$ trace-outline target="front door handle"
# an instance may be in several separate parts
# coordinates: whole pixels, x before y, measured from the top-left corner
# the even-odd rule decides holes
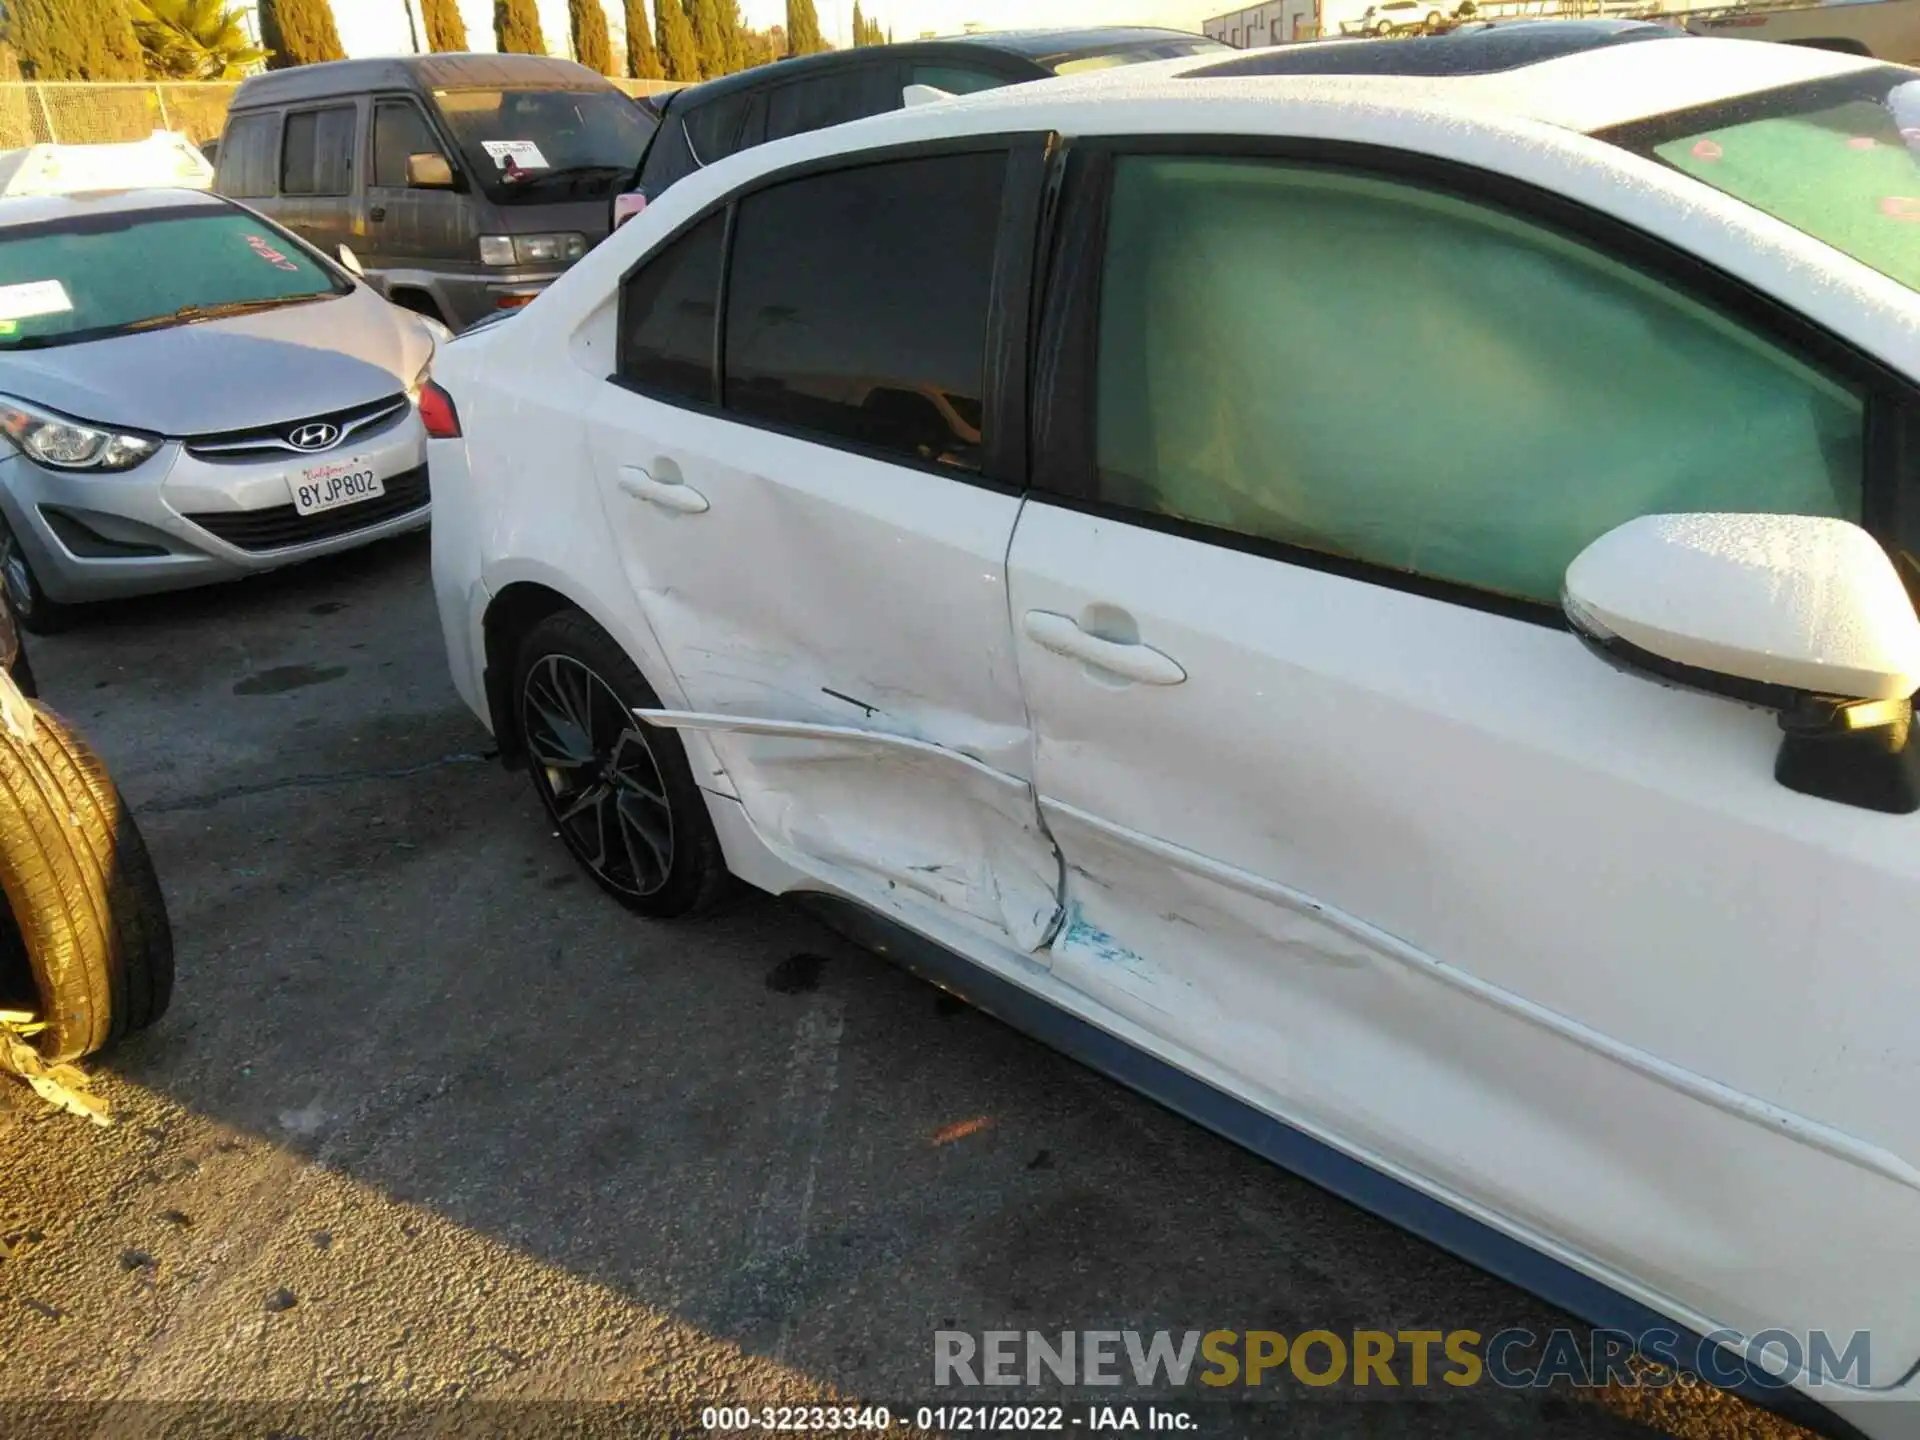
[[[1172,685],[1183,683],[1188,675],[1174,659],[1146,644],[1112,641],[1086,631],[1070,616],[1035,610],[1024,615],[1024,631],[1031,640],[1050,651],[1082,661],[1095,668],[1145,684]]]
[[[621,466],[618,485],[626,494],[676,512],[686,514],[705,513],[710,507],[705,495],[683,483],[661,481],[639,467]]]
[[[387,214],[386,207],[379,205],[375,205],[369,208],[368,215],[370,221],[379,222],[384,220]]]

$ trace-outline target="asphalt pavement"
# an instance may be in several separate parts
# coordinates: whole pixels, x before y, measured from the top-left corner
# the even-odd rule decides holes
[[[164,1022],[95,1066],[119,1123],[98,1130],[1,1081],[0,1433],[27,1435],[214,1434],[434,1433],[699,1433],[702,1407],[834,1401],[892,1408],[1063,1400],[1069,1433],[1091,1434],[1084,1400],[1121,1405],[1137,1393],[935,1390],[935,1330],[1535,1330],[1569,1323],[1539,1302],[1159,1109],[841,940],[791,905],[748,893],[717,916],[681,926],[638,921],[590,887],[551,835],[524,777],[503,772],[446,678],[424,538],[234,586],[112,607],[74,633],[29,641],[45,701],[77,722],[106,757],[156,854],[178,939],[179,990]],[[1284,1379],[1227,1406],[1198,1387],[1155,1397],[1204,1433],[1324,1436],[1788,1436],[1801,1432],[1712,1390],[1307,1387]]]

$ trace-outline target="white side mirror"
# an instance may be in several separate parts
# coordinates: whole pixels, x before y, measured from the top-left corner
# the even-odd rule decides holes
[[[1877,541],[1856,524],[1832,518],[1761,514],[1681,514],[1640,517],[1606,533],[1580,553],[1566,571],[1563,606],[1576,630],[1631,666],[1636,652],[1698,677],[1707,689],[1716,676],[1776,690],[1863,701],[1904,700],[1920,688],[1920,621],[1894,567]]]
[[[366,274],[356,255],[345,243],[340,243],[337,248],[338,258],[343,267],[357,277],[364,279]]]
[[[919,84],[909,84],[902,89],[902,102],[904,108],[911,108],[952,98],[952,93],[934,86]]]

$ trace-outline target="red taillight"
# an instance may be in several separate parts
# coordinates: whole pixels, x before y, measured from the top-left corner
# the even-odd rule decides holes
[[[462,432],[453,399],[437,384],[429,381],[420,391],[418,406],[420,416],[429,438],[461,438]]]
[[[500,310],[510,310],[523,307],[531,303],[538,296],[536,291],[510,293],[502,295],[496,300],[496,308]]]

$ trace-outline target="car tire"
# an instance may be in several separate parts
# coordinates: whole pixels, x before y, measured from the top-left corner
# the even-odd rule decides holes
[[[46,595],[23,549],[10,527],[0,521],[0,585],[20,627],[30,633],[51,634],[70,628],[78,617],[78,608],[52,600]]]
[[[132,814],[94,751],[59,716],[36,704],[35,734],[30,743],[0,729],[0,882],[38,998],[36,1046],[49,1061],[69,1061],[101,1050],[158,1020],[170,1004],[174,977],[173,937],[157,875]]]
[[[677,733],[643,725],[631,711],[661,706],[658,697],[617,642],[584,614],[568,610],[549,615],[530,629],[519,646],[513,674],[512,703],[534,788],[556,832],[600,888],[637,914],[659,919],[692,915],[710,908],[729,888],[730,876],[710,817]]]

